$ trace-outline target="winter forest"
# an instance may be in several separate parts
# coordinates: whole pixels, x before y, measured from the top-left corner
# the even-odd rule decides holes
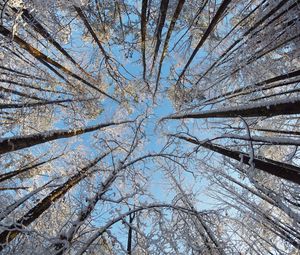
[[[98,254],[167,255],[300,255],[300,95],[300,0],[36,0],[0,0],[0,255],[94,255]]]

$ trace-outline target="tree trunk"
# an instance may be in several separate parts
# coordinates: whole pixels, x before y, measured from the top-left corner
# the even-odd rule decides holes
[[[238,151],[234,151],[221,146],[213,144],[209,142],[201,142],[194,139],[182,136],[176,136],[177,138],[182,139],[205,148],[241,162],[250,166],[252,161],[255,167],[256,168],[273,175],[292,182],[296,183],[300,185],[300,168],[296,166],[280,162],[265,158],[260,157],[260,158],[256,157],[252,159],[246,153]]]
[[[0,183],[4,181],[12,178],[20,174],[24,173],[33,169],[37,168],[37,167],[50,162],[60,157],[61,156],[57,156],[57,157],[52,158],[48,160],[46,160],[42,162],[37,163],[33,165],[25,167],[15,171],[10,172],[3,174],[0,175]]]
[[[293,98],[287,99],[261,103],[254,103],[250,105],[243,106],[231,107],[220,109],[198,112],[180,114],[176,114],[172,115],[162,118],[162,120],[169,119],[185,119],[192,118],[196,119],[207,118],[221,118],[244,117],[258,117],[263,116],[270,117],[274,116],[283,115],[300,114],[300,97],[295,97]]]
[[[25,148],[28,148],[35,145],[45,143],[54,140],[63,138],[67,138],[94,131],[107,127],[117,125],[133,122],[131,121],[123,121],[121,122],[114,122],[102,124],[91,126],[84,128],[65,130],[55,130],[42,133],[24,136],[18,136],[9,138],[5,138],[0,141],[0,155],[5,153],[14,151]]]
[[[169,0],[161,0],[160,8],[160,12],[159,17],[156,28],[156,43],[154,53],[153,60],[151,68],[151,75],[155,64],[161,42],[161,37],[162,31],[164,26],[168,8],[169,2]]]
[[[194,50],[188,61],[184,67],[176,83],[177,84],[180,82],[184,75],[187,69],[202,46],[210,34],[214,29],[218,23],[219,21],[219,20],[226,10],[231,1],[232,0],[223,0],[223,1],[220,6],[212,20],[195,49]]]
[[[33,47],[22,39],[16,35],[13,35],[12,32],[7,29],[1,25],[0,26],[0,34],[13,39],[20,47],[24,49],[28,52],[34,57],[40,61],[44,61],[52,65],[61,70],[65,73],[78,80],[97,91],[115,101],[119,102],[118,100],[114,98],[84,79],[79,76],[60,64]]]
[[[31,209],[22,217],[17,220],[15,224],[13,224],[1,233],[0,234],[0,251],[10,242],[21,233],[23,229],[39,218],[39,216],[43,214],[49,207],[63,196],[72,188],[83,179],[88,176],[88,170],[95,166],[98,162],[111,153],[111,150],[98,157],[93,161],[70,178],[63,184],[57,188],[53,191],[35,206]]]
[[[146,40],[147,26],[146,28],[147,21],[146,14],[147,10],[148,0],[143,0],[142,2],[141,19],[141,50],[142,54],[143,72],[143,79],[146,80],[146,44]]]
[[[168,49],[169,41],[171,36],[177,20],[181,12],[183,6],[185,2],[185,0],[178,0],[178,3],[175,10],[169,27],[166,37],[161,56],[159,64],[158,72],[156,80],[156,84],[154,93],[154,97],[158,88],[158,84],[160,79],[161,70],[164,58]]]

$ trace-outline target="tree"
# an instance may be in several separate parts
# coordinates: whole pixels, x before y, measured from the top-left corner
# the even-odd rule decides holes
[[[0,251],[5,254],[199,254],[298,254],[300,249],[299,144],[299,41],[299,0],[224,0],[220,1],[170,0],[113,1],[103,0],[40,1],[36,0],[0,0],[0,204]]]

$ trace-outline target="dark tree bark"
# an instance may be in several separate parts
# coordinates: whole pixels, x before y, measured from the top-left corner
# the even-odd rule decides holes
[[[208,99],[205,103],[211,102],[220,98],[232,98],[234,97],[248,94],[257,90],[263,90],[273,88],[276,86],[280,86],[282,85],[278,85],[266,86],[266,85],[281,81],[288,79],[293,78],[300,76],[300,70],[297,70],[292,72],[284,74],[265,80],[257,83],[253,85],[246,86],[242,88],[237,89],[212,98]]]
[[[274,116],[283,115],[300,114],[300,100],[299,96],[294,98],[291,98],[287,100],[279,100],[271,102],[258,103],[254,103],[249,105],[237,107],[230,107],[221,109],[211,110],[200,112],[196,112],[180,114],[175,114],[162,118],[162,120],[171,119],[187,119],[191,118],[193,119],[212,118],[222,118],[245,117],[259,117],[263,116],[270,117]]]
[[[67,138],[94,131],[107,127],[117,125],[133,122],[131,121],[123,121],[121,122],[114,122],[102,124],[91,126],[84,128],[65,130],[55,130],[37,134],[17,137],[5,138],[0,141],[0,154],[2,154],[33,146],[39,144],[45,143],[54,140],[63,138]]]
[[[161,41],[161,36],[162,32],[165,22],[167,12],[169,3],[169,0],[161,0],[160,11],[159,17],[156,29],[156,42],[153,59],[151,70],[151,74],[154,67],[158,53],[160,47]]]
[[[194,50],[188,61],[180,74],[178,79],[176,83],[177,84],[180,82],[184,75],[187,69],[200,49],[204,43],[216,26],[218,24],[219,20],[226,10],[231,1],[232,0],[223,0],[223,1],[220,6],[212,20],[207,29],[203,35],[201,39]]]
[[[170,25],[168,30],[163,48],[163,49],[159,64],[157,77],[156,80],[156,84],[154,94],[154,98],[158,88],[158,84],[160,79],[161,70],[164,58],[168,49],[169,41],[171,36],[177,20],[179,16],[183,6],[185,2],[185,0],[179,0],[173,15]]]
[[[35,206],[31,209],[22,217],[17,220],[15,224],[13,224],[1,233],[0,234],[0,251],[10,242],[15,238],[21,233],[23,229],[39,218],[39,216],[43,214],[49,207],[63,196],[72,188],[82,180],[89,175],[88,172],[94,166],[105,157],[111,153],[111,149],[110,151],[106,152],[97,158],[70,178],[63,184],[54,190],[47,196]]]
[[[142,54],[143,72],[143,79],[146,80],[146,40],[147,28],[146,23],[147,25],[147,20],[146,16],[147,14],[147,10],[148,0],[143,0],[142,2],[141,19],[141,50]]]
[[[0,34],[7,37],[12,38],[12,40],[16,42],[19,46],[25,50],[38,60],[43,63],[43,61],[50,64],[54,66],[65,73],[78,80],[82,82],[89,87],[90,87],[109,98],[115,101],[119,102],[118,100],[114,98],[84,79],[79,76],[60,64],[33,47],[22,39],[16,35],[13,36],[11,31],[10,31],[1,25],[0,26]]]
[[[130,255],[132,254],[132,229],[131,224],[132,224],[135,217],[135,214],[133,213],[129,215],[129,224],[130,224],[128,232],[127,245],[127,254]]]
[[[263,171],[273,175],[300,185],[300,168],[296,166],[276,161],[267,158],[259,157],[254,157],[251,164],[251,157],[247,154],[243,152],[231,150],[219,145],[216,145],[209,142],[201,142],[191,138],[183,136],[175,135],[175,137],[181,139],[210,150],[218,153],[225,156],[243,163],[250,166],[251,166],[252,162],[256,168]]]
[[[40,166],[50,162],[60,157],[59,155],[58,157],[56,157],[40,162],[30,166],[25,167],[15,171],[10,172],[3,174],[0,175],[0,183],[6,180],[10,179],[23,173],[27,172]]]
[[[32,26],[33,29],[41,35],[48,41],[58,50],[68,59],[81,71],[86,75],[90,77],[91,77],[74,59],[74,58],[70,56],[68,52],[54,39],[43,26],[27,9],[23,9],[22,12],[22,17],[28,24]],[[14,8],[12,9],[16,12],[18,12],[19,11]]]
[[[279,2],[277,6],[276,6],[272,9],[264,16],[259,20],[251,27],[237,40],[228,48],[224,51],[222,55],[214,62],[204,74],[198,80],[196,84],[198,84],[203,77],[209,72],[218,64],[223,60],[226,55],[228,56],[233,53],[233,51],[230,53],[231,50],[242,41],[245,37],[246,39],[248,35],[262,24],[277,11],[289,1],[283,0],[280,2]]]

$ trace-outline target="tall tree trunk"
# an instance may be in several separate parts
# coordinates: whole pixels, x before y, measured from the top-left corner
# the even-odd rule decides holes
[[[194,50],[188,61],[180,74],[178,79],[176,83],[177,84],[180,82],[184,75],[187,69],[200,49],[204,43],[216,26],[218,24],[219,20],[226,10],[231,1],[232,0],[223,0],[215,15],[212,20],[207,29],[204,33],[201,39]]]
[[[159,50],[161,42],[161,37],[162,31],[164,26],[168,8],[169,2],[169,0],[161,0],[160,9],[159,19],[158,20],[156,30],[156,43],[154,53],[153,60],[151,68],[151,75],[156,61],[156,60]]]
[[[24,136],[20,136],[5,138],[0,141],[0,154],[2,154],[33,146],[39,144],[45,143],[54,140],[63,138],[67,138],[71,137],[101,129],[106,127],[123,124],[133,122],[131,121],[123,121],[119,122],[114,122],[90,126],[83,128],[64,130],[54,130],[37,134],[30,135]]]
[[[171,36],[177,20],[179,16],[183,6],[185,2],[185,0],[178,0],[178,3],[175,10],[169,27],[166,37],[161,56],[159,64],[158,72],[156,80],[155,90],[154,93],[154,98],[158,88],[158,84],[160,79],[161,70],[164,58],[168,49],[169,41]]]
[[[223,155],[241,162],[250,166],[251,166],[252,162],[256,168],[273,175],[295,183],[300,184],[300,168],[296,166],[280,162],[265,158],[260,157],[260,158],[256,157],[252,159],[250,156],[243,152],[231,150],[221,146],[213,144],[209,142],[201,142],[191,138],[183,136],[176,135],[174,136],[178,138],[200,146]]]
[[[89,175],[88,170],[95,166],[98,162],[111,153],[111,149],[97,158],[70,178],[63,184],[54,190],[47,196],[35,206],[31,209],[22,217],[17,220],[15,224],[13,224],[1,233],[0,234],[0,251],[9,243],[21,233],[23,229],[39,218],[49,207],[63,196],[72,188],[78,183],[82,180]]]
[[[196,112],[180,114],[175,114],[162,118],[162,120],[171,119],[187,119],[191,118],[195,119],[210,118],[221,118],[244,117],[258,117],[263,116],[270,117],[274,116],[283,115],[300,114],[300,97],[294,97],[288,99],[272,101],[270,102],[254,103],[247,105],[243,106],[229,107],[225,107],[221,109],[211,110],[200,112]]]
[[[3,174],[0,175],[0,183],[4,181],[12,178],[23,173],[27,172],[40,166],[50,162],[60,157],[61,156],[57,156],[57,157],[52,158],[35,164],[30,166],[27,166],[15,171],[10,172]]]
[[[141,19],[141,50],[142,54],[143,72],[143,79],[146,80],[146,43],[147,25],[146,27],[147,21],[146,14],[147,10],[148,0],[143,0],[142,2]]]
[[[78,102],[83,101],[87,101],[88,99],[81,100],[71,99],[65,99],[61,100],[53,100],[37,102],[21,103],[11,103],[5,104],[7,103],[1,104],[0,105],[0,109],[13,109],[28,108],[41,106],[52,105],[60,105],[64,103]]]
[[[280,86],[279,85],[265,86],[267,85],[276,82],[300,76],[300,70],[295,71],[277,76],[254,84],[255,85],[250,85],[237,89],[234,90],[209,99],[204,102],[205,103],[213,102],[214,101],[220,98],[225,98],[227,99],[232,98],[238,96],[249,94],[256,91],[257,90],[263,90],[273,88],[276,86]]]

